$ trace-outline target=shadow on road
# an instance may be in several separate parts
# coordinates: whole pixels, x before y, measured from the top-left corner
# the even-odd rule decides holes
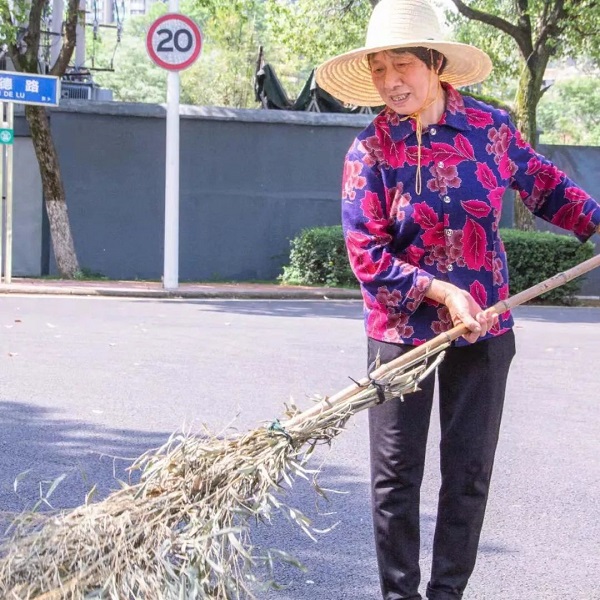
[[[97,490],[96,499],[100,499],[119,487],[118,480],[129,481],[128,467],[134,459],[146,451],[159,446],[168,438],[168,434],[109,429],[83,422],[67,419],[56,411],[28,404],[6,401],[1,401],[0,406],[0,510],[4,524],[11,519],[10,513],[20,512],[31,508],[41,495],[45,495],[55,478],[66,475],[49,500],[54,508],[70,508],[82,504],[88,491],[96,484]],[[16,493],[13,485],[19,479]]]

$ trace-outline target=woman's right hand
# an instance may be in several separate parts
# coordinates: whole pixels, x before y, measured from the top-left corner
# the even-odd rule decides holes
[[[493,325],[497,323],[499,317],[494,311],[482,309],[472,296],[468,292],[457,287],[452,284],[434,279],[426,293],[426,296],[438,302],[445,304],[449,311],[453,326],[464,324],[470,331],[462,336],[470,343],[474,343],[479,337],[484,336]]]
[[[464,324],[469,329],[469,333],[462,335],[466,340],[473,344],[480,337],[484,336],[488,331],[498,320],[498,315],[494,312],[488,311],[484,311],[469,293],[456,287],[446,295],[444,302],[450,313],[451,318],[454,325]]]

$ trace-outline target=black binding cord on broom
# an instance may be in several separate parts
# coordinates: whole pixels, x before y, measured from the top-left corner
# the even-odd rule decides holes
[[[382,402],[390,393],[397,397],[414,390],[441,360],[440,352],[468,330],[461,324],[372,371],[370,375],[300,413],[295,407],[286,414],[287,419],[229,438],[176,434],[161,448],[146,453],[136,460],[131,469],[140,471],[140,483],[126,485],[95,504],[88,498],[82,507],[46,515],[21,514],[16,524],[13,537],[0,545],[0,598],[9,600],[79,600],[83,598],[109,600],[238,600],[255,597],[261,577],[256,574],[282,561],[298,565],[292,556],[278,550],[263,550],[252,545],[250,524],[268,522],[276,511],[283,514],[314,539],[310,520],[283,501],[279,493],[299,478],[309,479],[315,473],[305,467],[319,441],[331,441],[342,432],[351,415]],[[599,255],[493,306],[491,310],[501,314],[600,265]],[[316,492],[325,495],[313,479]]]

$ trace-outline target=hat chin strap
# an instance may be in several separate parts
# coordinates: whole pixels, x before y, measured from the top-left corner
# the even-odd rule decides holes
[[[421,195],[422,187],[421,164],[422,160],[422,137],[423,125],[421,117],[421,114],[436,102],[440,96],[440,92],[442,92],[442,87],[438,78],[438,83],[436,93],[432,100],[428,102],[429,94],[431,87],[432,70],[430,68],[428,87],[428,95],[423,104],[417,111],[400,119],[402,121],[407,120],[412,118],[415,119],[416,125],[417,149],[417,168],[415,190],[417,195]]]

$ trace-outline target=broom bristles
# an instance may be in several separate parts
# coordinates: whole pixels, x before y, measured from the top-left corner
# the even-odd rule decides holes
[[[320,400],[321,410],[315,415],[308,411],[304,420],[295,405],[289,408],[283,425],[279,421],[233,438],[199,437],[183,434],[174,435],[162,448],[142,455],[130,468],[140,471],[140,482],[114,492],[101,501],[56,514],[40,515],[41,522],[22,518],[12,538],[2,546],[0,561],[0,598],[51,600],[92,597],[120,600],[230,599],[252,598],[260,584],[269,584],[274,564],[285,561],[298,565],[294,558],[279,550],[264,550],[252,544],[250,527],[253,522],[268,522],[275,512],[282,512],[308,535],[313,536],[310,521],[301,513],[283,501],[279,493],[299,478],[311,480],[314,473],[306,468],[306,463],[318,444],[328,443],[341,432],[352,415],[379,402],[378,388],[388,395],[400,395],[413,391],[436,363],[427,367],[427,360],[391,373],[375,384],[354,384],[355,393],[342,403],[330,404],[327,398]]]

